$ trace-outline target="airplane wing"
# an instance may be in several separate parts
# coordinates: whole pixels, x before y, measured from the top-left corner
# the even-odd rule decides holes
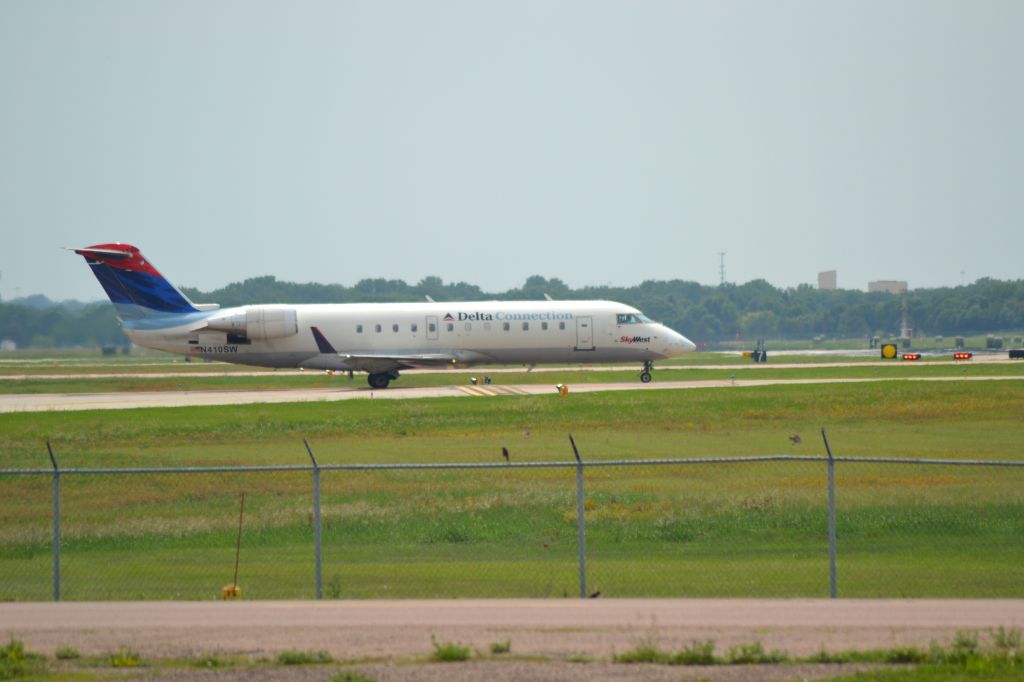
[[[355,369],[370,372],[380,372],[395,369],[406,369],[455,365],[459,364],[459,360],[451,355],[443,354],[417,354],[413,355],[369,354],[353,354],[339,353],[338,356],[344,360],[347,365]]]
[[[343,360],[346,366],[352,369],[370,372],[384,372],[397,369],[405,369],[473,364],[483,362],[493,362],[493,359],[481,353],[469,351],[456,351],[449,353],[414,353],[410,354],[394,353],[347,353],[337,351],[318,327],[312,326],[310,328],[321,354],[334,355]]]

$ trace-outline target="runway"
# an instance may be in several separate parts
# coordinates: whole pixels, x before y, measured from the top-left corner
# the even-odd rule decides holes
[[[13,374],[0,374],[0,381],[97,379],[159,379],[172,378],[300,376],[318,374],[321,370],[281,369],[242,369],[222,363],[198,364],[209,369],[196,369],[197,363],[174,365],[174,371],[124,371],[93,364],[84,365],[89,371],[38,372]],[[659,366],[658,370],[666,372],[683,372],[696,370],[759,371],[786,369],[867,367],[913,367],[921,364],[887,360],[853,361],[833,361],[808,363],[776,362],[761,364],[696,364]],[[536,374],[571,371],[631,371],[639,373],[639,365],[570,365],[566,366],[548,366],[528,368],[524,366],[482,367],[471,370],[463,368],[448,370],[468,375],[477,374],[498,375],[528,371]],[[979,354],[969,361],[956,363],[963,366],[974,364],[1014,364],[1020,362],[1009,359],[1005,354]],[[445,370],[431,369],[409,369],[401,371],[403,375],[434,374]],[[167,364],[153,365],[166,370]],[[222,367],[232,367],[225,371]]]
[[[367,387],[309,388],[242,390],[169,391],[102,393],[0,394],[0,413],[98,410],[304,402],[331,402],[356,399],[383,400],[472,397],[510,397],[518,395],[555,395],[558,390],[551,384],[522,384],[514,385],[493,384],[480,386],[450,385],[431,387],[394,387],[375,391]],[[637,382],[574,384],[569,385],[569,400],[573,394],[598,392],[644,390],[723,389],[741,387],[851,383],[864,383],[886,381],[1024,381],[1022,376],[953,377],[770,379],[741,379],[682,381],[658,381],[647,384]]]

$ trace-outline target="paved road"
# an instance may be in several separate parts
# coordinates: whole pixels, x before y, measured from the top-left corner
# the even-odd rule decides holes
[[[84,654],[100,654],[125,646],[151,657],[193,656],[205,652],[267,656],[286,649],[325,649],[338,659],[424,657],[432,653],[431,637],[443,642],[459,642],[487,652],[490,644],[509,639],[517,655],[555,657],[585,655],[603,659],[647,641],[667,650],[677,650],[691,641],[713,639],[722,654],[729,646],[761,640],[767,649],[782,649],[793,655],[811,655],[823,647],[831,651],[912,645],[926,647],[932,640],[946,645],[959,629],[984,631],[997,626],[1024,628],[1024,600],[876,600],[623,599],[567,600],[485,600],[199,602],[9,603],[0,608],[0,640],[22,639],[30,649],[52,652],[59,645],[73,645]]]
[[[222,370],[224,363],[199,364],[199,370],[194,363],[190,365],[179,365],[175,371],[120,371],[117,366],[84,365],[94,371],[68,371],[61,373],[42,373],[0,374],[0,381],[57,380],[133,378],[138,379],[213,377],[252,377],[299,376],[321,373],[319,370],[281,369],[242,369],[234,365],[232,369]],[[838,368],[847,367],[916,367],[920,364],[878,360],[853,362],[837,360],[824,362],[804,363],[773,362],[769,364],[695,364],[658,366],[657,370],[665,373],[684,372],[692,370],[707,370],[758,371],[776,369]],[[577,371],[624,371],[639,372],[640,362],[633,365],[581,365],[535,367],[528,370],[525,366],[476,368],[472,370],[458,369],[449,371],[464,373],[467,377],[474,374],[491,374],[520,373],[526,371],[535,373]],[[966,366],[973,364],[1012,364],[1019,361],[1010,360],[1006,354],[976,355],[973,360],[956,364]],[[439,369],[404,369],[403,374],[437,374]],[[166,368],[165,364],[154,366]]]
[[[13,412],[65,411],[242,404],[297,402],[319,402],[355,399],[405,399],[468,396],[484,394],[554,394],[555,386],[546,384],[522,384],[510,386],[499,385],[472,387],[464,386],[413,387],[407,388],[397,386],[382,391],[362,387],[269,389],[249,390],[124,392],[118,393],[29,394],[0,394],[0,413]],[[632,383],[570,384],[570,394],[603,391],[691,389],[703,389],[781,385],[837,383],[859,383],[877,381],[1024,381],[1022,376],[963,377],[928,377],[837,379],[779,379],[767,380],[751,379],[684,381],[658,381],[650,384]]]

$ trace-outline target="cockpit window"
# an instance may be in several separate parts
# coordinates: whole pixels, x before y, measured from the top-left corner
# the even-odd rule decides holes
[[[617,324],[621,325],[632,324],[639,324],[643,323],[648,324],[653,323],[653,321],[641,313],[636,314],[628,313],[624,313],[622,314],[617,314]]]

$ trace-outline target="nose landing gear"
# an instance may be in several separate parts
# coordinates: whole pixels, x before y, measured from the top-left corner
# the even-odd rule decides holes
[[[651,371],[653,368],[653,361],[645,361],[640,377],[641,382],[648,383],[652,380]]]

